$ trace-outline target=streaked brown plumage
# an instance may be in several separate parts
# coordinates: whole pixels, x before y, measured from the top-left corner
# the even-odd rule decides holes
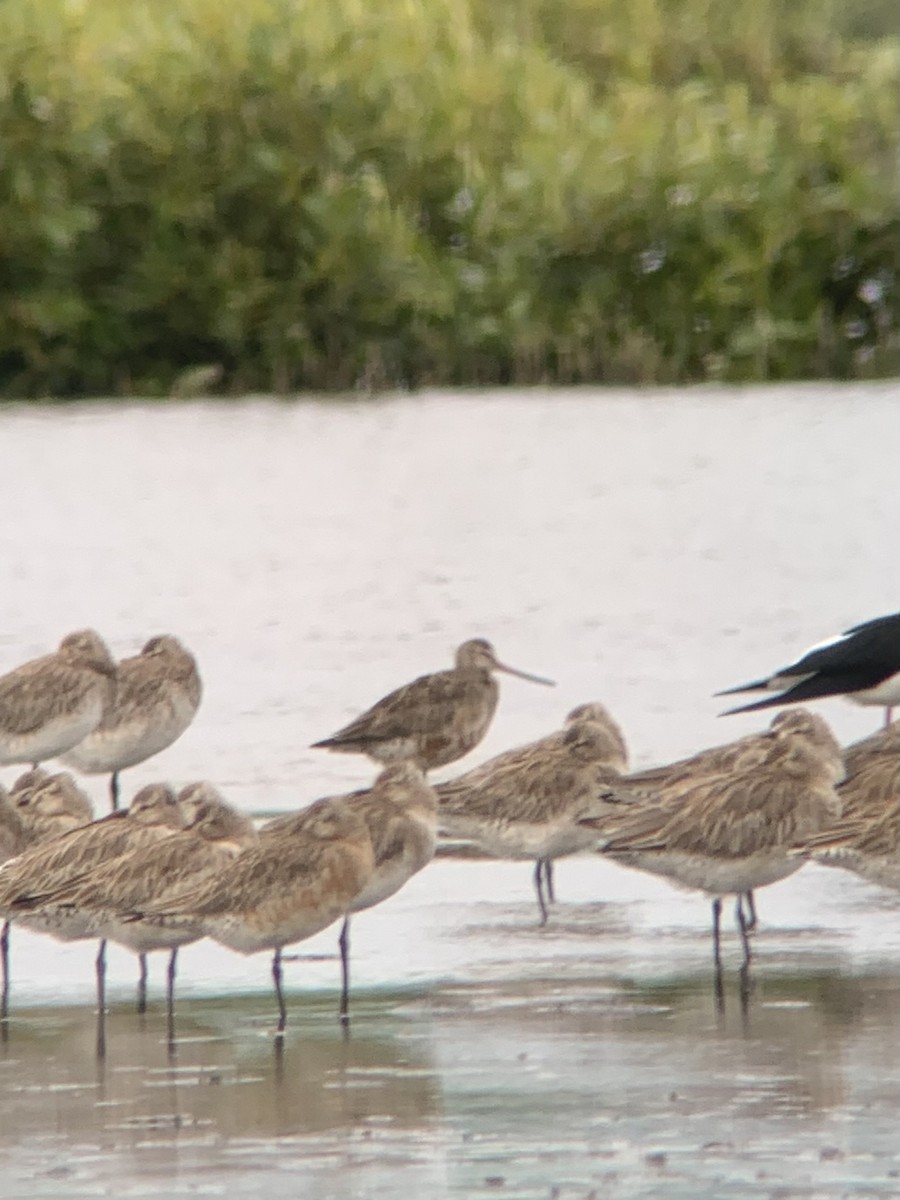
[[[117,692],[115,701],[95,729],[62,757],[66,764],[86,774],[111,774],[110,789],[113,810],[118,807],[118,772],[152,757],[173,743],[187,729],[197,712],[202,697],[202,687],[195,659],[173,635],[161,635],[148,640],[138,655],[121,660],[117,668]]]
[[[495,713],[500,691],[492,673],[498,671],[550,686],[551,681],[513,669],[499,662],[490,643],[479,638],[464,642],[457,650],[454,669],[422,676],[390,693],[334,735],[312,745],[338,752],[365,754],[377,762],[388,763],[411,759],[424,771],[448,764],[464,756],[481,741]]]
[[[320,806],[337,801],[343,802],[364,820],[373,847],[374,869],[360,892],[349,906],[339,938],[342,967],[342,982],[339,1012],[342,1021],[349,1021],[349,914],[374,906],[393,895],[416,873],[431,861],[436,846],[437,800],[434,789],[428,785],[421,771],[411,761],[389,765],[381,771],[371,788],[317,802],[305,810],[272,820],[260,829],[260,839],[280,839],[302,829],[310,820],[314,820]]]
[[[602,704],[581,705],[568,715],[565,727],[539,740],[501,754],[456,779],[437,785],[440,828],[450,835],[470,839],[493,856],[535,860],[535,887],[543,925],[548,917],[543,883],[546,878],[548,899],[553,900],[551,865],[554,858],[591,848],[596,839],[592,831],[579,823],[582,818],[601,814],[610,801],[608,784],[627,766],[627,752],[621,731]]]
[[[655,790],[664,784],[668,794],[680,795],[678,788],[682,785],[689,788],[695,780],[709,776],[724,775],[749,769],[755,764],[765,762],[775,739],[791,736],[802,737],[822,753],[824,761],[831,766],[835,783],[844,777],[842,748],[825,720],[807,709],[800,708],[777,713],[766,729],[674,762],[634,773],[623,779],[622,788],[626,794],[633,788]],[[749,930],[755,928],[757,921],[754,897],[751,889],[742,898],[747,908],[746,925]]]
[[[798,868],[789,848],[831,824],[842,810],[834,784],[834,764],[829,754],[810,742],[800,730],[787,728],[775,736],[763,761],[754,748],[749,766],[738,763],[730,773],[658,784],[658,796],[590,824],[598,830],[604,851],[625,864],[659,874],[678,885],[702,890],[713,897],[715,967],[720,971],[719,928],[722,895],[743,893],[785,878]],[[738,906],[737,914],[744,948],[744,968],[751,960],[745,922]]]
[[[195,886],[207,876],[214,876],[239,853],[258,840],[252,821],[229,805],[211,783],[199,782],[184,787],[177,798],[186,827],[160,840],[136,845],[119,856],[99,864],[89,877],[63,887],[45,897],[44,902],[89,915],[94,933],[125,946],[140,957],[139,1011],[143,1011],[146,1001],[146,954],[156,950],[170,950],[167,974],[167,1005],[170,1039],[174,1036],[174,988],[178,947],[203,937],[203,927],[163,919],[122,920],[120,914],[132,912],[150,904],[165,903],[167,895]]]
[[[103,640],[93,630],[80,630],[65,636],[56,652],[27,662],[0,678],[0,764],[41,762],[59,755],[72,747],[96,727],[115,699],[115,665]]]
[[[818,863],[848,869],[879,886],[900,890],[900,746],[898,740],[899,724],[894,723],[846,750],[847,776],[837,790],[844,806],[840,818],[822,832],[806,839],[801,845],[803,852]]]
[[[283,947],[312,936],[346,914],[374,871],[374,855],[366,824],[344,801],[332,800],[321,803],[312,818],[290,832],[263,838],[215,875],[192,887],[176,893],[132,915],[134,919],[163,919],[193,923],[221,944],[245,954],[274,949],[272,971],[279,1011],[278,1034],[282,1036],[287,1021],[282,986],[281,954]]]

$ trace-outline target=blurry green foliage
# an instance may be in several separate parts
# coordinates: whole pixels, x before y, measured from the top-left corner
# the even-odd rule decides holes
[[[894,371],[898,340],[897,46],[886,2],[746,0],[523,0],[258,0],[156,0],[149,6],[115,0],[6,0],[0,8],[0,393],[7,395],[158,394],[180,389],[198,367],[227,390],[520,382],[737,380],[885,374]]]

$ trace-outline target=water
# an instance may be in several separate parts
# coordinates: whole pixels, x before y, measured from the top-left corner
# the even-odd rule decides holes
[[[369,402],[7,408],[0,413],[1,670],[48,649],[68,630],[91,623],[124,655],[155,633],[174,631],[197,653],[207,692],[195,726],[162,757],[124,774],[125,793],[151,779],[212,777],[237,803],[256,812],[282,810],[372,778],[366,763],[307,748],[398,683],[447,664],[460,640],[487,635],[510,664],[556,677],[555,692],[505,678],[497,720],[470,762],[548,731],[577,702],[603,699],[625,727],[637,765],[663,761],[760,727],[754,716],[719,720],[714,691],[780,665],[813,641],[855,621],[898,609],[900,387],[876,385],[738,391],[452,394]],[[136,965],[124,951],[112,953],[109,1058],[101,1069],[93,1058],[92,949],[13,932],[13,1021],[0,1053],[0,1151],[4,1197],[208,1195],[424,1196],[625,1197],[831,1197],[900,1195],[897,1139],[900,949],[897,899],[841,872],[812,867],[760,894],[754,990],[743,1013],[736,984],[737,946],[729,935],[725,1013],[717,1013],[710,986],[707,903],[590,856],[558,866],[559,909],[540,931],[527,865],[439,860],[385,906],[353,919],[355,1023],[348,1043],[337,1030],[334,929],[302,945],[289,970],[291,1028],[282,1063],[273,1054],[268,964],[203,943],[182,952],[176,1056],[169,1058],[159,1006],[161,962],[152,963],[153,1009],[142,1026],[131,1009]],[[845,741],[874,729],[880,714],[831,700],[820,707]],[[105,781],[89,781],[99,807],[105,802]]]

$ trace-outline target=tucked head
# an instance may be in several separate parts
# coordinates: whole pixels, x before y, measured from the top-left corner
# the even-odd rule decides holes
[[[170,662],[174,665],[195,666],[194,658],[178,639],[172,635],[165,634],[152,637],[142,647],[141,656]]]
[[[627,767],[627,756],[621,736],[616,729],[611,729],[592,719],[567,721],[563,742],[569,754],[580,761],[596,763],[607,766],[616,773],[622,773]]]
[[[211,783],[204,781],[187,785],[178,793],[178,801],[187,828],[209,841],[228,840],[240,840],[255,836],[253,824],[250,818],[234,809]]]
[[[85,667],[111,677],[115,675],[115,664],[103,639],[94,630],[86,629],[68,634],[59,644],[58,655],[71,666]]]
[[[184,827],[184,817],[173,789],[165,784],[157,783],[144,786],[136,793],[128,807],[128,819],[147,826],[159,826],[176,830]]]
[[[802,742],[818,753],[825,766],[831,771],[834,782],[840,782],[844,777],[843,750],[826,721],[819,715],[802,708],[780,712],[770,723],[770,730],[780,742]]]
[[[13,795],[13,799],[25,823],[63,816],[74,818],[82,822],[90,821],[93,815],[91,802],[87,795],[79,788],[71,774],[66,771],[51,775],[45,775],[44,779],[35,781],[31,786],[24,787]]]
[[[490,642],[482,638],[476,638],[465,642],[457,648],[455,659],[456,669],[498,671],[531,681],[554,687],[553,681],[512,668],[500,662]]]
[[[388,765],[379,773],[372,787],[372,793],[402,808],[425,808],[431,811],[437,811],[437,796],[434,790],[428,783],[421,769],[411,759]]]

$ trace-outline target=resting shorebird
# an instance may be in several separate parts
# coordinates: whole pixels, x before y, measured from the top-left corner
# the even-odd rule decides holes
[[[777,695],[728,710],[725,715],[829,696],[841,696],[861,705],[885,707],[885,724],[890,724],[892,707],[900,701],[900,612],[855,625],[842,634],[812,647],[794,662],[767,677],[717,693],[720,696],[752,691],[778,691]]]
[[[115,698],[115,665],[103,640],[93,630],[81,630],[65,636],[56,652],[27,662],[0,678],[0,764],[30,763],[36,766],[41,762],[58,756],[79,742],[98,725]]]
[[[119,772],[153,756],[169,746],[187,729],[197,712],[202,694],[201,682],[194,657],[171,634],[150,638],[138,655],[120,661],[117,668],[117,691],[115,701],[95,728],[61,758],[64,763],[87,775],[111,773],[110,792],[113,811],[119,807]]]
[[[247,849],[221,870],[193,887],[181,889],[135,913],[129,919],[189,923],[223,945],[246,955],[273,949],[272,974],[279,1011],[277,1038],[284,1036],[286,1011],[282,987],[282,948],[314,935],[345,915],[370,878],[374,868],[373,848],[365,822],[345,802],[333,800],[322,803],[312,819],[285,836],[260,838],[258,844]]]
[[[174,989],[178,948],[204,936],[202,927],[163,919],[127,920],[122,917],[151,904],[164,904],[168,895],[195,886],[219,872],[239,853],[257,841],[252,821],[229,805],[210,783],[200,782],[183,787],[177,798],[185,826],[171,836],[136,844],[123,855],[101,862],[87,878],[81,877],[43,897],[42,903],[86,915],[90,920],[94,934],[122,945],[139,956],[141,970],[139,984],[139,1012],[146,1007],[147,953],[160,950],[169,950],[166,993],[169,1040],[174,1040]]]
[[[838,789],[843,808],[840,819],[822,832],[807,839],[800,849],[816,863],[845,868],[880,886],[900,891],[900,746],[900,725],[894,723],[870,737],[849,747],[846,752],[847,776]]]
[[[627,750],[620,730],[602,704],[581,705],[569,714],[564,728],[532,743],[501,754],[456,779],[437,785],[440,828],[450,835],[469,839],[494,856],[535,861],[534,883],[543,926],[547,920],[547,901],[553,901],[552,864],[555,858],[592,848],[597,836],[579,822],[583,818],[601,812],[606,785],[627,767]]]
[[[678,886],[701,890],[713,898],[713,940],[717,990],[721,987],[720,922],[722,896],[739,895],[783,879],[798,869],[799,861],[790,851],[795,844],[829,826],[842,811],[834,785],[834,764],[799,732],[789,730],[773,738],[763,759],[754,748],[748,766],[739,760],[729,773],[659,785],[656,797],[618,810],[611,816],[586,823],[597,829],[604,852],[626,865],[659,874]],[[739,903],[735,906],[744,952],[743,972],[746,977],[751,957],[745,919]]]
[[[839,743],[823,718],[804,708],[776,714],[766,730],[748,735],[729,743],[706,750],[682,760],[634,773],[623,779],[620,789],[626,792],[633,787],[650,791],[662,784],[669,790],[679,785],[689,788],[698,779],[719,775],[726,775],[738,768],[745,770],[767,758],[774,739],[788,735],[803,737],[822,754],[824,762],[831,767],[835,785],[844,777],[843,753]],[[746,928],[751,931],[758,924],[753,892],[749,891],[741,898],[747,909]]]
[[[80,790],[69,773],[50,775],[38,767],[27,772],[18,779],[0,809],[5,814],[4,835],[0,840],[3,862],[16,857],[32,846],[59,836],[90,821],[93,815],[89,798]],[[0,934],[0,958],[2,962],[2,993],[0,997],[0,1015],[4,1020],[8,1015],[9,983],[9,950],[10,920],[6,918]],[[14,820],[8,818],[11,809]]]
[[[349,931],[351,914],[375,906],[396,893],[416,873],[425,867],[433,857],[436,843],[437,799],[434,789],[427,783],[420,769],[409,761],[390,765],[382,770],[371,788],[319,801],[298,813],[277,818],[263,826],[260,832],[261,840],[287,838],[315,819],[320,808],[336,800],[344,803],[365,822],[373,848],[375,869],[347,910],[339,940],[342,969],[342,981],[339,1013],[342,1023],[349,1023]]]
[[[96,963],[98,1002],[98,1055],[105,1053],[105,943],[91,914],[54,901],[53,896],[112,860],[142,844],[170,836],[183,827],[184,822],[174,793],[164,784],[151,784],[139,790],[128,808],[32,847],[0,869],[0,916],[65,941],[101,937]]]
[[[411,759],[424,771],[448,764],[462,757],[477,745],[485,734],[497,707],[499,687],[492,673],[499,671],[534,682],[552,686],[552,681],[511,668],[499,662],[490,643],[480,638],[465,642],[457,649],[454,669],[422,676],[392,692],[331,737],[313,744],[314,748],[323,748],[338,752],[365,754],[381,764]]]

